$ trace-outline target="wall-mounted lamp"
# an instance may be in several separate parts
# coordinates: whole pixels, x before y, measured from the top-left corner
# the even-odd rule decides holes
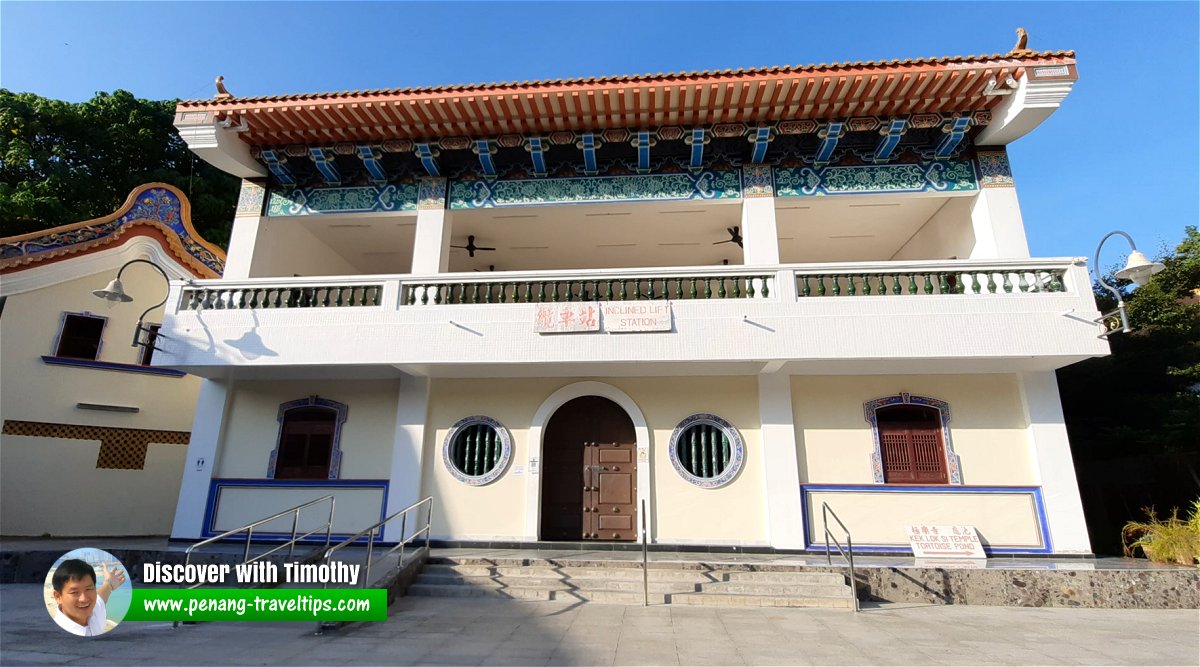
[[[1100,284],[1112,293],[1117,300],[1117,309],[1104,314],[1096,321],[1100,324],[1115,314],[1119,314],[1122,332],[1129,333],[1133,330],[1129,324],[1123,297],[1119,290],[1105,281],[1100,269],[1099,258],[1101,248],[1107,239],[1117,234],[1125,238],[1132,248],[1124,268],[1115,274],[1116,278],[1131,281],[1140,287],[1148,283],[1152,276],[1164,270],[1165,266],[1159,262],[1151,262],[1142,252],[1138,251],[1132,238],[1126,232],[1114,230],[1103,237],[1096,250],[1094,263],[1092,267]],[[1116,331],[1106,331],[1101,337],[1106,337]]]
[[[131,303],[134,299],[125,292],[121,280],[121,276],[126,268],[135,263],[145,263],[154,268],[166,280],[168,291],[160,301],[147,309],[138,317],[131,346],[136,347],[146,345],[148,341],[143,341],[143,333],[150,334],[151,330],[144,325],[144,319],[151,311],[165,304],[169,294],[169,283],[170,279],[162,268],[153,262],[143,259],[134,259],[127,262],[119,269],[116,277],[103,289],[92,291],[93,295],[104,300],[116,303]],[[158,337],[165,337],[158,333]]]

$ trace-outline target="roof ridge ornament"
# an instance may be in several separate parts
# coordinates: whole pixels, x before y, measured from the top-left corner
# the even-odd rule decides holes
[[[217,92],[214,99],[231,99],[234,97],[226,88],[223,82],[225,78],[221,75],[218,75],[215,80],[215,84]]]
[[[1016,31],[1018,38],[1017,42],[1010,51],[1009,55],[1025,55],[1034,54],[1035,52],[1027,47],[1029,34],[1024,27],[1018,27]]]

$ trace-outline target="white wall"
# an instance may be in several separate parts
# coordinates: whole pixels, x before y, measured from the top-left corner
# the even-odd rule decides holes
[[[947,198],[945,202],[929,219],[890,259],[894,261],[905,260],[916,260],[965,259],[972,256],[975,240],[971,222],[971,198],[961,197]]]
[[[356,275],[364,272],[320,240],[299,221],[286,218],[252,217],[240,217],[235,219],[230,241],[229,264],[226,275],[229,280],[244,277],[271,277]]]

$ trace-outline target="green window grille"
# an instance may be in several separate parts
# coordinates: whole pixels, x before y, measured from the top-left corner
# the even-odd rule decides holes
[[[445,462],[451,473],[462,482],[474,485],[485,484],[493,480],[501,474],[511,454],[511,443],[506,430],[496,421],[488,417],[477,416],[465,418],[456,423],[447,437],[443,454]]]
[[[744,458],[744,444],[736,429],[726,421],[715,415],[707,414],[698,414],[685,419],[672,434],[670,456],[673,465],[685,479],[704,488],[716,488],[730,482],[737,475]]]

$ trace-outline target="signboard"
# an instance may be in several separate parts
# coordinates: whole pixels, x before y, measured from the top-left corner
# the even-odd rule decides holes
[[[914,555],[918,558],[987,558],[976,530],[973,526],[927,525],[911,525],[907,527],[907,532]]]
[[[600,321],[597,303],[550,303],[552,304],[538,304],[535,316],[535,333],[570,333],[599,331]]]
[[[604,326],[606,332],[650,332],[671,330],[671,307],[668,301],[639,301],[637,302],[609,302],[603,304]]]

